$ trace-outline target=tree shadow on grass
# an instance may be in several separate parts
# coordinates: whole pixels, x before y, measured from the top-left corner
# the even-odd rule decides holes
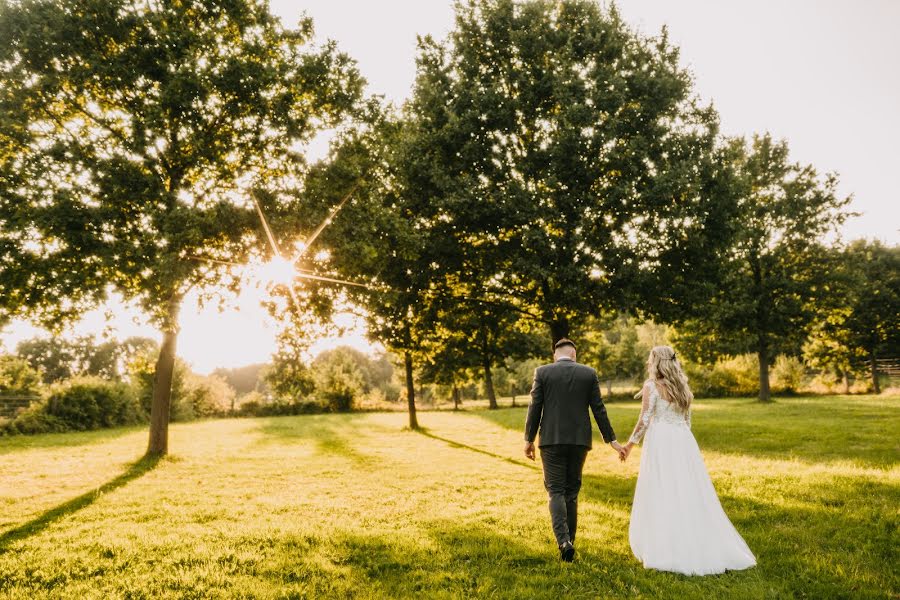
[[[516,465],[537,470],[541,470],[536,464],[519,460],[504,456],[473,446],[461,443],[451,439],[439,436],[431,432],[429,429],[420,427],[416,432],[435,440],[443,442],[453,447],[467,450],[481,454]]]
[[[761,501],[745,496],[720,493],[720,499],[727,513],[757,556],[761,566],[754,570],[709,578],[686,578],[680,575],[657,573],[651,577],[668,581],[722,582],[724,577],[744,578],[756,587],[749,597],[776,589],[789,596],[815,591],[808,597],[880,596],[886,590],[897,591],[898,579],[889,566],[897,563],[897,554],[895,541],[898,525],[894,508],[900,500],[900,489],[889,483],[858,476],[828,478],[824,481],[802,482],[797,490],[781,501]],[[607,505],[627,513],[631,510],[635,484],[633,477],[587,473],[582,478],[581,497],[583,504]],[[425,431],[424,435],[456,447],[539,471],[538,466],[444,438]],[[742,597],[730,593],[721,596],[718,582],[714,586],[716,597]],[[671,596],[671,590],[666,586],[664,595]],[[584,593],[600,593],[586,588]]]
[[[293,587],[311,596],[328,593],[345,597],[510,598],[539,598],[676,597],[698,597],[737,598],[755,597],[746,590],[760,584],[761,576],[754,572],[731,573],[716,577],[695,578],[644,570],[628,553],[614,550],[596,541],[581,544],[576,562],[572,564],[560,563],[555,548],[544,539],[531,539],[514,530],[515,523],[492,523],[478,518],[464,522],[436,519],[424,522],[421,534],[413,538],[399,537],[385,533],[333,532],[326,545],[311,543],[307,552],[279,552],[280,560],[267,562],[264,570],[257,575],[279,584],[286,593],[294,592]]]
[[[270,417],[262,419],[258,430],[267,436],[260,443],[283,443],[288,440],[296,440],[315,444],[317,449],[321,454],[342,456],[360,465],[370,462],[372,458],[356,450],[348,441],[354,434],[355,415],[348,415],[346,419],[337,424],[332,415],[307,415],[294,417]]]
[[[54,522],[87,507],[104,494],[111,492],[144,475],[156,467],[160,459],[159,455],[146,455],[142,458],[131,464],[125,472],[104,484],[60,505],[21,525],[5,532],[0,535],[0,554],[6,552],[12,543],[35,535],[40,533]]]

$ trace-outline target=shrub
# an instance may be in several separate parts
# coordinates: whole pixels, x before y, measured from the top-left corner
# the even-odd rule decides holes
[[[744,396],[753,395],[758,392],[758,362],[755,355],[746,354],[721,359],[713,365],[701,365],[689,363],[684,366],[692,390],[697,397],[736,396]]]
[[[235,390],[219,375],[203,376],[190,373],[186,375],[183,386],[177,399],[173,404],[177,411],[173,411],[173,420],[182,421],[200,418],[225,415],[233,409]]]
[[[146,413],[141,406],[132,387],[120,382],[110,382],[94,377],[79,377],[67,381],[55,388],[48,398],[45,410],[46,414],[55,417],[69,429],[76,430],[85,430],[134,424],[146,421]]]
[[[0,394],[9,395],[33,396],[40,393],[42,381],[41,372],[30,365],[27,360],[11,355],[0,355]]]
[[[53,433],[68,431],[66,424],[59,418],[46,413],[46,402],[41,402],[32,405],[13,419],[0,424],[0,435],[32,434]]]
[[[363,373],[350,355],[343,353],[328,354],[328,360],[319,360],[314,364],[313,379],[315,386],[315,395],[329,410],[341,412],[351,410],[356,400],[365,390]]]
[[[772,386],[773,392],[790,394],[797,393],[800,389],[805,379],[806,373],[805,364],[798,358],[779,354],[771,370]]]

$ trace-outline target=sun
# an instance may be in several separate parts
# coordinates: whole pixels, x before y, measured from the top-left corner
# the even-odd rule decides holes
[[[290,286],[298,276],[296,268],[291,261],[277,254],[269,261],[261,265],[259,269],[259,276],[262,281],[269,283]]]

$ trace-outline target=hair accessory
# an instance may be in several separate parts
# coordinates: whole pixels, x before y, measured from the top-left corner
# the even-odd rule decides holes
[[[677,356],[676,354],[673,350],[673,355],[671,359],[671,360],[675,361]]]

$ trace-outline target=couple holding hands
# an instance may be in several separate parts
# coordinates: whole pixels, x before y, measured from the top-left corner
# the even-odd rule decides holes
[[[535,460],[535,439],[540,433],[539,446],[553,530],[562,561],[574,561],[578,500],[584,463],[592,443],[591,412],[604,439],[625,461],[636,444],[643,444],[629,528],[630,545],[635,556],[647,568],[693,575],[704,575],[749,568],[757,564],[754,556],[723,510],[708,474],[697,443],[691,431],[691,404],[693,397],[687,379],[673,349],[667,346],[653,347],[648,358],[648,378],[641,391],[642,405],[640,416],[626,445],[618,443],[601,398],[596,370],[576,362],[576,346],[570,339],[561,339],[554,346],[554,363],[541,366],[535,372],[525,427],[525,456]]]

